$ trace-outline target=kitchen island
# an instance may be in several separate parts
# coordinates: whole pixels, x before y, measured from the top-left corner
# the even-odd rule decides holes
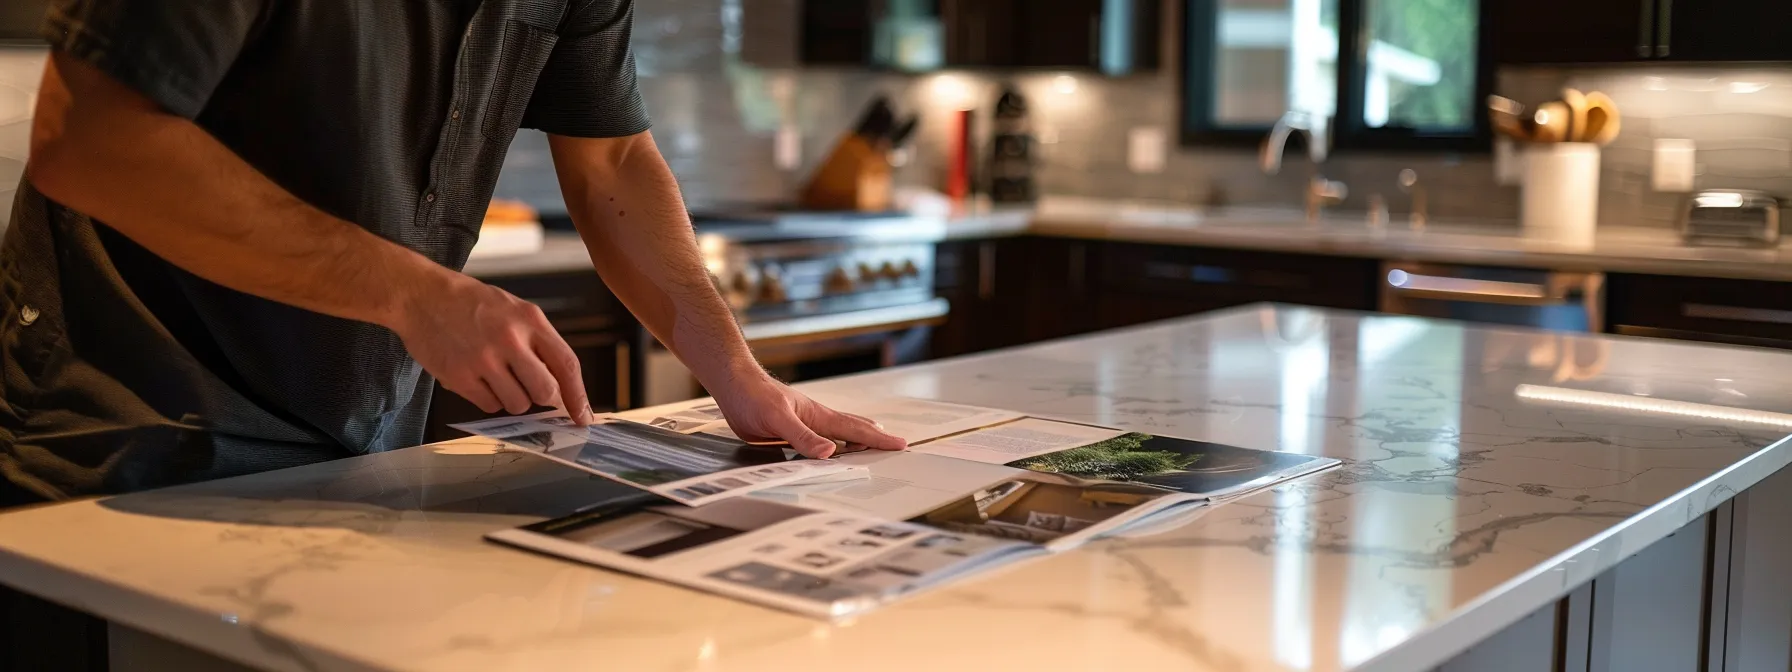
[[[1411,318],[1256,305],[1185,320],[803,385],[820,400],[905,394],[1251,447],[1330,455],[1346,465],[1220,506],[1190,524],[1153,535],[1105,542],[933,591],[850,623],[828,624],[650,581],[482,543],[481,533],[555,516],[614,493],[614,486],[525,458],[452,442],[212,483],[0,514],[0,580],[114,621],[114,661],[183,660],[185,670],[232,662],[276,670],[815,669],[1546,670],[1740,670],[1785,669],[1792,629],[1792,554],[1785,547],[1789,490],[1792,353],[1493,328]]]

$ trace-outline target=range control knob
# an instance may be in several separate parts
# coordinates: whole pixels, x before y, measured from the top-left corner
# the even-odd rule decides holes
[[[863,262],[858,262],[857,267],[859,281],[863,283],[874,283],[878,278],[877,272],[869,263]]]
[[[892,262],[885,261],[879,269],[879,275],[884,278],[894,280],[899,279],[900,275],[898,270]]]
[[[913,260],[905,260],[902,264],[899,270],[901,277],[910,278],[920,278],[920,271]]]
[[[831,270],[824,281],[824,291],[831,293],[848,293],[854,290],[855,282],[844,266],[840,266]]]
[[[774,275],[768,275],[761,281],[758,302],[762,303],[782,303],[787,301],[787,292],[782,280]]]

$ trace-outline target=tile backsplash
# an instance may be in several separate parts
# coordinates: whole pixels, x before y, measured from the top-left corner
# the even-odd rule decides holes
[[[1166,67],[1158,73],[1118,78],[1046,73],[1001,77],[976,72],[911,76],[793,67],[795,0],[663,0],[639,5],[635,41],[645,91],[656,120],[656,134],[693,205],[786,199],[873,95],[888,94],[903,108],[923,113],[923,129],[911,163],[897,173],[902,184],[934,187],[942,183],[949,110],[966,104],[988,111],[1002,83],[1013,83],[1028,97],[1043,159],[1037,175],[1043,193],[1199,203],[1297,204],[1309,170],[1302,158],[1291,155],[1281,176],[1268,177],[1257,168],[1255,151],[1197,147],[1173,148],[1161,172],[1134,175],[1126,166],[1128,139],[1135,128],[1154,128],[1173,140],[1178,126],[1180,1],[1166,0],[1163,24]],[[1792,197],[1792,69],[1768,67],[1732,70],[1607,68],[1502,71],[1497,87],[1504,94],[1531,102],[1555,96],[1564,84],[1612,94],[1624,115],[1627,130],[1605,154],[1601,224],[1670,226],[1684,196],[1650,191],[1652,148],[1656,138],[1686,138],[1698,144],[1698,187],[1759,188]],[[1427,187],[1434,217],[1514,221],[1518,215],[1519,190],[1497,184],[1490,154],[1336,154],[1322,170],[1351,187],[1344,209],[1362,209],[1374,194],[1384,195],[1397,215],[1410,206],[1395,182],[1401,169],[1413,168]],[[539,134],[524,134],[515,147],[499,192],[558,210],[558,194]],[[775,136],[781,127],[801,135],[803,166],[791,172],[774,168]]]

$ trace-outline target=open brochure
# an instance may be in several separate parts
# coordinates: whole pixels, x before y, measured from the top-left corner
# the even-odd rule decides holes
[[[1151,487],[1011,470],[1011,474],[904,522],[858,514],[822,511],[756,498],[734,498],[695,508],[640,498],[604,504],[568,517],[488,534],[494,541],[821,618],[852,616],[961,577],[1027,558],[1059,551],[1177,511],[1198,512],[1200,499]]]
[[[929,421],[891,421],[875,408],[854,409],[897,433],[935,434],[904,452],[862,451],[826,461],[868,470],[870,478],[846,482],[806,481],[754,489],[750,495],[692,507],[649,498],[602,504],[571,516],[487,535],[495,541],[824,618],[850,616],[952,580],[1023,558],[1063,551],[1097,538],[1161,531],[1194,519],[1211,504],[1338,464],[1329,458],[1262,451],[1002,413],[979,416],[993,424],[965,428],[947,416],[975,416],[987,409],[964,409],[931,416]],[[943,404],[890,399],[886,403],[909,413]],[[685,436],[703,436],[710,420],[680,427]]]
[[[832,460],[810,460],[776,446],[757,446],[733,439],[706,433],[683,433],[604,416],[591,426],[579,427],[560,411],[504,418],[452,425],[457,429],[499,441],[500,449],[539,457],[633,486],[692,507],[798,481],[831,481],[861,479],[868,477],[865,467]]]

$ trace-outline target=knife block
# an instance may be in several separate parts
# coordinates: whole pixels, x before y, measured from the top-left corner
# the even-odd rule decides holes
[[[892,189],[892,172],[887,153],[858,135],[849,135],[843,139],[813,175],[799,197],[802,207],[813,210],[849,210],[879,212],[891,209]]]

